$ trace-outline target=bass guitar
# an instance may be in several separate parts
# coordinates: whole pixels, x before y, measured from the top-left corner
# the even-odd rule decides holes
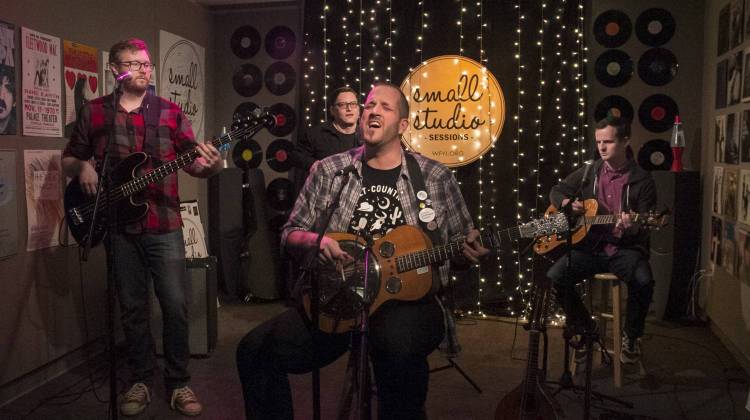
[[[544,382],[543,372],[538,368],[539,350],[539,338],[544,328],[545,315],[549,300],[549,281],[545,279],[538,279],[534,289],[530,318],[527,327],[529,334],[529,340],[526,371],[523,382],[516,387],[499,402],[495,412],[495,420],[556,420],[562,417],[560,407],[550,395]]]
[[[433,287],[433,265],[451,258],[462,253],[464,239],[433,247],[430,239],[420,228],[403,224],[372,243],[368,266],[368,295],[370,304],[369,313],[373,313],[384,303],[391,299],[413,301],[423,298]],[[340,248],[353,257],[354,261],[343,267],[321,266],[317,272],[319,288],[319,329],[328,333],[348,331],[356,325],[363,304],[364,292],[364,252],[366,245],[364,238],[347,233],[328,233],[327,236],[339,242]],[[480,243],[486,248],[497,248],[503,241],[513,241],[523,238],[534,238],[557,231],[560,227],[555,225],[555,219],[537,219],[528,223],[498,231],[486,229],[480,235]],[[310,316],[310,297],[308,293],[303,298],[304,307]]]
[[[85,244],[91,231],[91,247],[100,243],[106,234],[106,217],[108,205],[115,205],[118,225],[136,221],[146,216],[149,206],[141,196],[147,186],[160,180],[195,161],[200,156],[197,150],[190,150],[179,155],[174,159],[139,176],[139,168],[147,162],[150,156],[140,151],[127,156],[112,168],[110,176],[110,192],[101,194],[99,206],[95,220],[92,216],[96,200],[83,192],[78,178],[74,178],[67,186],[64,196],[65,217],[72,236],[79,245]],[[272,126],[275,118],[266,112],[251,116],[235,122],[233,131],[222,135],[210,142],[217,149],[258,131],[263,126]]]
[[[584,207],[584,214],[574,218],[574,222],[571,227],[566,216],[551,204],[545,213],[545,218],[555,219],[555,224],[562,228],[556,232],[538,237],[534,245],[534,251],[538,254],[546,254],[567,241],[567,232],[570,231],[572,244],[576,244],[585,238],[591,227],[595,225],[614,224],[620,220],[620,216],[612,214],[598,215],[598,203],[596,199],[588,199],[583,201]],[[632,222],[650,228],[658,228],[666,225],[668,210],[659,212],[651,211],[644,213],[630,213]]]

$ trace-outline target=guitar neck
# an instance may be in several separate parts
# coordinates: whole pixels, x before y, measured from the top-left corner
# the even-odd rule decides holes
[[[603,215],[585,216],[584,224],[591,225],[608,224],[612,224],[616,223],[620,220],[620,216],[615,214],[605,214]],[[632,220],[637,221],[642,215],[638,213],[635,213],[631,215]]]
[[[538,372],[538,360],[539,340],[540,332],[537,330],[532,328],[529,332],[529,347],[527,359],[527,364],[524,387],[527,394],[533,393],[533,388],[537,378]]]

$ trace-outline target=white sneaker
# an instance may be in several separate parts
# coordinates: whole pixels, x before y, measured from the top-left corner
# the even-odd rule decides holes
[[[623,334],[622,339],[622,344],[620,358],[622,363],[629,364],[636,363],[640,360],[641,354],[640,338],[632,339],[627,336],[627,334]]]
[[[150,393],[148,387],[143,383],[138,382],[132,385],[130,389],[125,393],[121,395],[119,407],[121,413],[125,416],[134,416],[139,414],[144,411],[146,407],[151,401]]]

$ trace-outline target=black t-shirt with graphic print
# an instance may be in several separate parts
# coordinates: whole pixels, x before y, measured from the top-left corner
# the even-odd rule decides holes
[[[405,224],[403,209],[398,196],[397,183],[401,170],[401,166],[388,170],[373,169],[364,163],[363,168],[363,181],[356,207],[349,225],[349,233],[365,236],[371,236],[377,239],[383,236],[395,227]]]

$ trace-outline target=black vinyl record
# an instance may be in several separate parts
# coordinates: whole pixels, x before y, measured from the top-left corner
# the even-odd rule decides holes
[[[258,31],[254,27],[247,25],[238,28],[234,31],[230,39],[230,45],[231,49],[236,56],[242,59],[248,59],[254,56],[259,51],[261,43],[261,37]]]
[[[273,58],[279,60],[287,58],[294,52],[295,48],[296,38],[294,32],[289,28],[285,26],[276,26],[267,33],[265,39],[265,48],[267,53]]]
[[[294,129],[296,125],[296,118],[294,110],[289,105],[282,103],[277,103],[269,108],[269,112],[274,118],[274,126],[268,129],[270,133],[277,137],[282,137],[291,133]]]
[[[596,19],[594,25],[594,35],[596,40],[605,47],[610,48],[616,48],[622,46],[629,38],[632,32],[632,24],[628,16],[620,10],[609,10],[600,14]]]
[[[638,73],[641,79],[646,83],[652,86],[662,86],[672,81],[677,74],[678,66],[677,60],[675,56],[671,51],[661,48],[652,48],[645,52],[638,61]]]
[[[653,170],[668,170],[671,168],[673,157],[670,145],[667,141],[660,139],[652,139],[642,145],[638,153],[638,163],[642,168],[650,171]]]
[[[641,104],[638,111],[638,115],[641,123],[648,130],[654,132],[663,132],[672,128],[674,122],[675,116],[679,115],[679,110],[677,104],[669,96],[661,94],[656,94],[646,98]]]
[[[595,64],[595,74],[600,83],[608,87],[618,87],[623,85],[628,82],[632,75],[633,71],[633,63],[629,55],[622,51],[618,50],[608,50],[600,55]]]
[[[245,138],[238,142],[234,147],[232,154],[233,161],[236,167],[246,170],[257,168],[263,160],[263,154],[260,145],[254,140],[250,138]]]
[[[267,199],[269,204],[274,210],[283,211],[290,209],[294,203],[293,184],[288,178],[277,178],[270,182],[267,188]]]
[[[292,67],[292,66],[285,62],[278,61],[268,67],[265,73],[265,86],[270,92],[276,95],[283,95],[289,92],[294,86],[296,78],[296,73]]]
[[[247,63],[242,65],[239,69],[234,72],[232,81],[234,90],[240,95],[246,97],[252,96],[258,93],[262,86],[262,72],[258,67],[252,64]]]
[[[639,15],[636,21],[635,27],[636,35],[641,42],[647,45],[656,47],[662,45],[670,40],[674,34],[676,25],[674,18],[667,10],[660,8],[652,8],[646,10]]]
[[[613,95],[603,98],[597,105],[594,114],[596,122],[608,117],[616,117],[625,119],[630,122],[633,122],[634,111],[632,106],[628,100],[618,95]]]
[[[274,170],[280,172],[285,172],[291,169],[291,163],[289,159],[289,155],[292,151],[294,146],[290,141],[283,139],[276,139],[266,148],[266,160],[269,166]]]
[[[247,121],[253,118],[256,110],[260,108],[255,102],[246,101],[237,106],[234,111],[232,118],[233,125],[231,130],[235,130],[234,124],[239,121]]]

